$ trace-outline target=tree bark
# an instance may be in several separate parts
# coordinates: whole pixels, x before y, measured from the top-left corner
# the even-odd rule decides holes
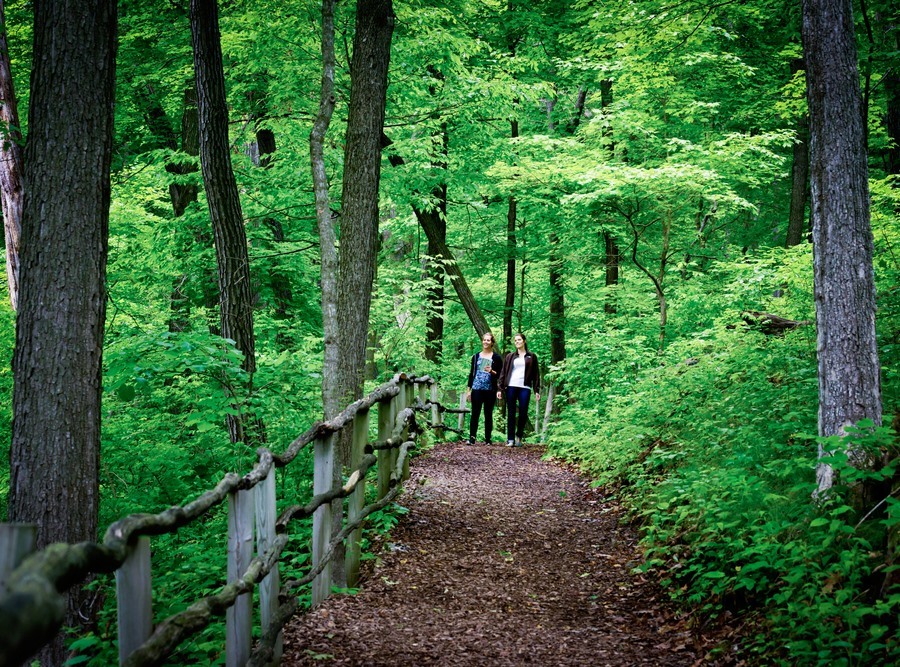
[[[887,154],[887,162],[886,169],[887,173],[894,175],[900,174],[900,70],[895,64],[884,76],[884,82],[886,97],[886,115],[885,122],[887,133],[892,142]],[[889,30],[894,36],[894,51],[900,51],[900,21],[891,22]]]
[[[340,335],[340,384],[342,401],[348,403],[359,398],[362,392],[372,289],[374,282],[378,239],[381,148],[385,111],[388,67],[391,41],[395,18],[391,0],[358,0],[351,70],[351,89],[345,147],[340,230],[339,276],[337,318]]]
[[[24,191],[19,308],[13,364],[14,380],[9,521],[38,524],[37,547],[58,541],[73,542],[97,539],[102,347],[106,306],[105,270],[107,261],[117,16],[113,0],[60,0],[34,3],[34,43],[27,145],[24,152]],[[78,610],[82,597],[75,592],[69,597],[67,623],[76,624],[93,615],[89,609]],[[61,636],[40,655],[44,664],[59,665],[66,659]]]
[[[555,233],[551,233],[550,237],[549,278],[550,295],[549,314],[549,326],[551,342],[551,364],[558,364],[566,359],[565,330],[565,310],[562,260],[560,254],[559,239]]]
[[[429,245],[429,253],[441,258],[444,272],[448,275],[460,301],[472,324],[480,336],[490,331],[486,321],[471,292],[452,252],[446,244],[445,235],[441,235],[441,230],[433,224],[431,217],[422,213],[418,208],[413,207],[418,221],[426,235]],[[402,156],[390,155],[389,162],[394,166],[405,164]],[[392,142],[386,135],[382,135],[381,142],[384,147],[390,146]]]
[[[4,0],[0,0],[0,137],[3,141],[0,145],[0,195],[4,220],[6,257],[6,266],[9,296],[13,311],[18,309],[20,249],[23,197],[22,175],[23,171],[23,162],[22,151],[23,140],[21,132],[8,48],[4,8]]]
[[[432,260],[429,264],[429,273],[433,284],[427,291],[429,306],[426,325],[425,359],[436,364],[441,364],[444,323],[445,273],[443,266]],[[440,240],[446,243],[447,189],[446,179],[433,188],[432,195],[436,205],[428,211],[416,211],[417,219],[424,215],[431,217],[429,224],[435,229]],[[447,170],[448,137],[446,123],[442,123],[442,130],[440,136],[440,160],[434,166]],[[429,256],[433,258],[439,257],[439,248],[429,240],[427,251]]]
[[[344,405],[362,397],[366,363],[366,344],[368,339],[370,311],[378,248],[380,170],[390,48],[395,19],[391,0],[358,0],[351,68],[351,87],[345,145],[340,228],[340,250],[338,258],[337,314],[340,363],[338,367],[339,399]],[[350,462],[350,432],[338,439],[336,460],[342,467]],[[339,586],[346,586],[343,553],[336,553],[333,566],[333,582]]]
[[[604,231],[605,255],[605,286],[608,287],[618,284],[620,256],[619,249],[614,238],[611,233]],[[612,297],[608,297],[604,307],[606,313],[613,314],[617,312],[617,307],[616,302]]]
[[[792,185],[788,227],[785,245],[791,247],[801,243],[806,226],[806,209],[809,180],[809,121],[808,114],[804,114],[796,123],[797,136],[793,146]],[[793,73],[804,70],[803,59],[794,59],[791,67]]]
[[[866,418],[879,425],[882,419],[879,366],[875,334],[875,293],[872,263],[873,245],[870,221],[867,164],[851,0],[804,0],[802,7],[804,52],[807,71],[807,93],[810,122],[810,168],[819,387],[819,436],[843,435],[846,427]],[[825,492],[836,482],[833,468],[820,461],[817,471],[818,492]],[[849,451],[852,464],[864,467],[870,463],[862,452]]]
[[[511,195],[508,200],[507,217],[507,233],[506,252],[507,264],[505,301],[503,315],[503,334],[502,343],[503,349],[511,349],[513,335],[512,326],[513,315],[515,308],[516,274],[516,253],[517,201],[515,197]],[[511,120],[511,138],[518,138],[518,124],[517,120]]]
[[[188,155],[195,156],[199,155],[199,121],[197,108],[196,87],[192,87],[184,89],[181,128],[181,151]],[[180,332],[188,330],[190,326],[190,300],[183,289],[188,279],[187,275],[183,274],[174,279],[170,299],[170,315],[168,326],[169,332]],[[169,186],[169,193],[175,218],[181,217],[190,204],[197,201],[198,188],[195,184],[172,182]],[[197,172],[197,166],[191,162],[169,162],[165,168],[168,173],[176,175],[185,175]]]
[[[446,243],[440,238],[439,233],[426,218],[419,218],[420,223],[429,241],[443,260],[444,268],[452,284],[463,307],[479,336],[491,331],[471,292],[455,258]]]
[[[322,301],[324,357],[323,366],[322,395],[325,420],[329,419],[341,411],[340,388],[338,380],[340,361],[338,343],[339,335],[337,315],[338,287],[338,260],[334,217],[331,210],[324,153],[324,140],[331,121],[335,105],[334,87],[335,65],[334,38],[334,0],[322,0],[322,50],[323,66],[320,94],[319,110],[310,134],[310,155],[320,247],[320,274]]]
[[[221,334],[224,338],[232,340],[244,356],[242,367],[251,377],[256,369],[248,249],[238,191],[231,164],[228,128],[228,115],[216,0],[191,0],[190,8],[199,119],[199,148],[201,167],[212,226],[217,260]],[[228,426],[232,442],[248,443],[248,437],[261,438],[260,431],[247,432],[252,420],[229,415]]]

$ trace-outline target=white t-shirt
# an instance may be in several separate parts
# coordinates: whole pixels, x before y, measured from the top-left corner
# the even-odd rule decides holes
[[[525,380],[525,360],[523,356],[516,355],[513,361],[513,367],[508,385],[512,387],[518,387],[522,388],[526,387]]]

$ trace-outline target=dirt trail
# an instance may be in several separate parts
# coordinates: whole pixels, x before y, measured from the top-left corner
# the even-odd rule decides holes
[[[447,666],[588,665],[691,665],[703,662],[704,650],[696,645],[684,623],[677,621],[657,587],[631,571],[640,560],[634,530],[619,525],[620,509],[570,469],[541,460],[537,448],[509,449],[498,445],[469,447],[447,442],[412,462],[412,477],[399,502],[410,510],[379,550],[378,560],[365,562],[360,592],[355,596],[334,596],[314,611],[293,620],[285,630],[285,665]]]

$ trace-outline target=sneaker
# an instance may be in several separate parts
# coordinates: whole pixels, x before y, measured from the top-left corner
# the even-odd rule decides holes
[[[475,445],[475,439],[471,437],[469,437],[466,442],[466,445],[473,446]]]
[[[515,447],[522,447],[523,445],[521,438],[516,437],[514,444]]]
[[[509,440],[506,442],[506,446],[508,447],[512,447],[514,446],[514,442],[513,440]]]

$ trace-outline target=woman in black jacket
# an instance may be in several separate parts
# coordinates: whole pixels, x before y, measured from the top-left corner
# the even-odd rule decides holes
[[[470,363],[467,394],[472,404],[470,417],[468,445],[474,445],[481,411],[484,407],[485,435],[485,441],[489,444],[491,440],[493,424],[493,410],[496,402],[497,382],[503,367],[502,357],[494,351],[495,340],[493,334],[489,332],[482,335],[482,350],[473,356]]]
[[[528,350],[526,337],[518,332],[514,337],[515,351],[508,354],[503,362],[503,371],[500,376],[497,397],[505,396],[507,407],[507,447],[522,447],[522,439],[527,416],[531,392],[534,391],[536,397],[539,401],[540,379],[537,356]]]

